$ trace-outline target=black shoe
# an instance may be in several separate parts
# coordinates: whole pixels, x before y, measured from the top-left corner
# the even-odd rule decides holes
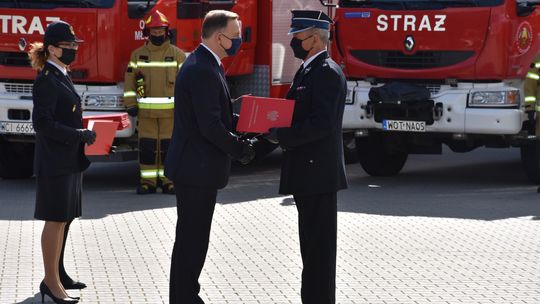
[[[58,298],[54,296],[46,284],[42,281],[39,288],[40,290],[42,301],[40,302],[44,303],[44,299],[45,295],[49,296],[53,301],[54,303],[61,304],[74,304],[80,302],[78,301],[80,300],[71,298],[71,300],[63,299]]]
[[[77,281],[75,281],[70,278],[66,279],[62,279],[60,280],[62,285],[63,285],[64,289],[68,290],[71,289],[83,289],[87,287],[88,286],[84,283]]]
[[[540,186],[537,190],[537,193],[540,193]]]
[[[162,189],[162,193],[165,194],[175,194],[175,192],[174,185],[172,184],[166,184],[161,187]]]
[[[136,193],[140,195],[157,193],[156,192],[156,187],[151,185],[143,184],[142,184],[137,187]]]

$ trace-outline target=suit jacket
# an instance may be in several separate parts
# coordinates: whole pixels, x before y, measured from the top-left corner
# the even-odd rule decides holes
[[[213,55],[204,46],[199,46],[185,61],[176,78],[175,91],[175,107],[173,132],[165,163],[165,176],[177,184],[215,188],[219,189],[226,186],[230,172],[231,158],[241,158],[243,146],[239,139],[233,134],[233,123],[231,98],[223,71]]]
[[[33,86],[33,111],[32,115],[33,125],[36,135],[34,171],[37,176],[55,176],[81,172],[88,168],[90,163],[84,154],[84,145],[80,140],[77,130],[82,128],[82,113],[81,100],[70,79],[52,65],[47,62],[44,67],[38,74]]]
[[[280,184],[280,194],[289,194],[306,195],[333,192],[347,187],[344,164],[342,136],[342,121],[347,90],[345,77],[341,69],[332,59],[328,58],[328,53],[324,52],[318,56],[303,70],[299,70],[287,95],[287,99],[292,99],[296,101],[291,128],[278,128],[277,133],[279,142],[284,150]]]

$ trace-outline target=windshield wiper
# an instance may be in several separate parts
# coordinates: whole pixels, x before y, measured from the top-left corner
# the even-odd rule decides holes
[[[470,4],[473,6],[477,6],[479,5],[477,1],[478,0],[435,0],[434,2],[440,3],[444,3],[461,4]]]
[[[351,5],[358,6],[370,6],[380,4],[396,6],[398,5],[401,6],[401,9],[406,9],[407,7],[407,1],[386,0],[348,0],[347,3]]]
[[[63,4],[72,4],[90,8],[91,7],[98,7],[99,5],[99,0],[11,0],[16,3],[16,4],[22,1],[23,2],[31,2],[29,3],[36,2],[42,3]]]

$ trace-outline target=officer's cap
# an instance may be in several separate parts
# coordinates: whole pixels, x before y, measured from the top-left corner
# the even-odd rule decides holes
[[[313,28],[317,28],[326,30],[330,30],[330,24],[333,24],[333,21],[328,15],[321,11],[305,10],[292,10],[292,18],[291,27],[288,34],[290,35],[296,33],[297,33]]]
[[[69,42],[82,42],[84,41],[75,36],[73,28],[70,24],[63,21],[56,21],[50,24],[49,24],[45,32],[44,37],[44,45],[55,45],[62,41]]]

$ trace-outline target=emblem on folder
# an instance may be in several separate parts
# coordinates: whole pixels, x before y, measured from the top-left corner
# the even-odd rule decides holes
[[[279,118],[279,112],[277,111],[271,111],[267,113],[267,119],[271,121],[277,121]]]

